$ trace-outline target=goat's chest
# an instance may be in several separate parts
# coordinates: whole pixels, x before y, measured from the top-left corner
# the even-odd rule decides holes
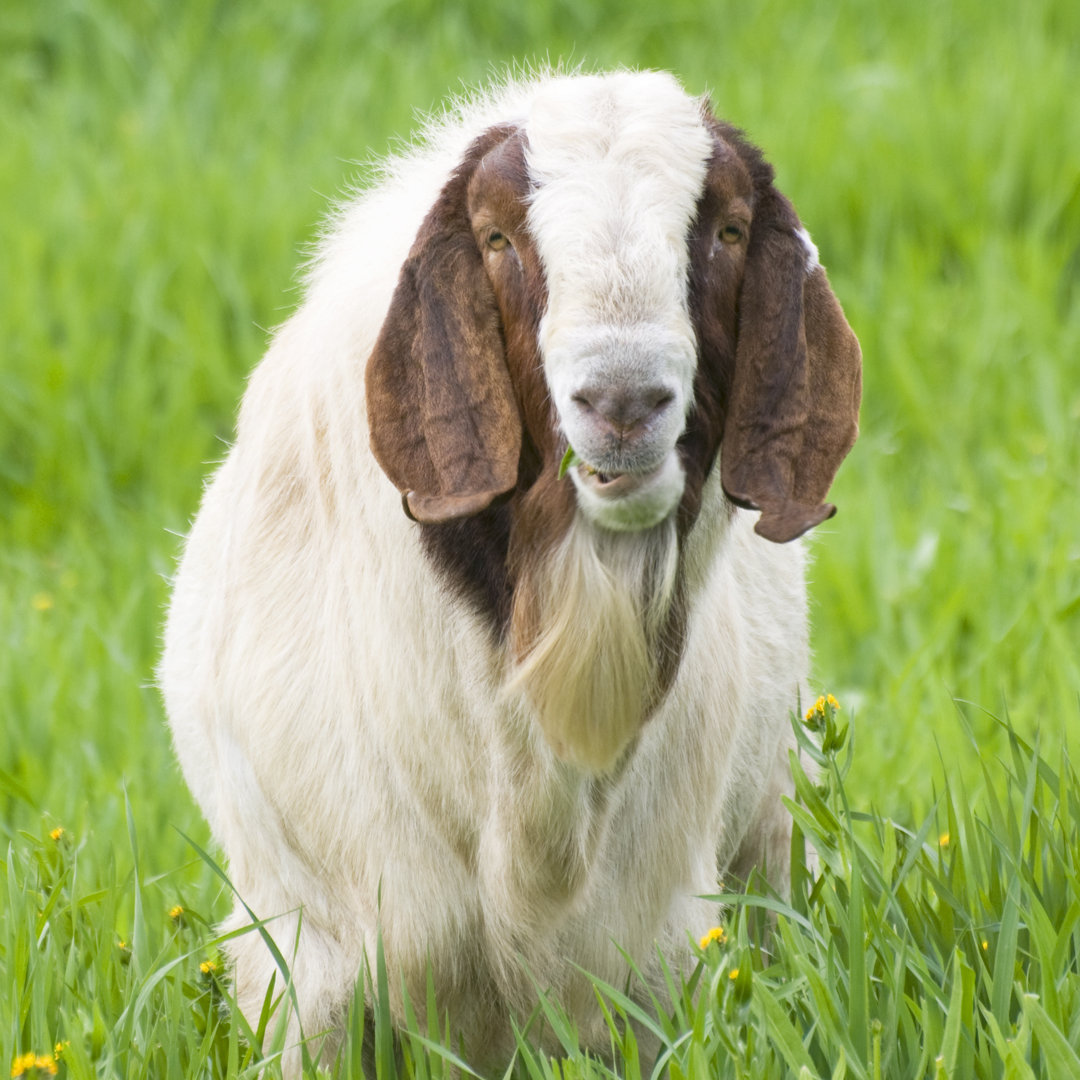
[[[687,742],[695,740],[691,720],[675,701],[657,713],[618,769],[608,776],[592,777],[550,761],[497,778],[490,788],[491,801],[476,853],[476,882],[488,947],[507,960],[518,954],[542,968],[565,956],[584,966],[607,967],[613,940],[627,947],[650,950],[658,932],[684,897],[716,890],[716,841],[725,771],[720,757],[687,752]],[[695,758],[696,765],[680,768],[677,762]]]

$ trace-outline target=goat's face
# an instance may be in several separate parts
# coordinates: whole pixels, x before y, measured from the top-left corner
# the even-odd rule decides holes
[[[859,394],[859,351],[790,204],[772,186],[772,171],[757,152],[666,76],[624,74],[555,80],[541,87],[524,122],[491,129],[475,142],[428,215],[405,266],[367,373],[372,448],[416,519],[436,523],[476,514],[503,494],[553,482],[567,445],[578,455],[570,476],[579,510],[599,526],[618,531],[649,529],[684,506],[692,517],[724,436],[723,487],[738,505],[764,510],[757,530],[772,540],[792,539],[833,512],[821,500],[854,437]]]
[[[637,529],[654,525],[673,511],[681,498],[684,476],[676,446],[693,400],[697,345],[688,305],[689,256],[687,243],[702,190],[712,143],[700,108],[670,80],[591,80],[559,84],[535,106],[528,124],[528,164],[533,185],[527,220],[544,268],[549,301],[538,332],[546,379],[561,429],[582,462],[571,473],[583,513],[611,529]]]

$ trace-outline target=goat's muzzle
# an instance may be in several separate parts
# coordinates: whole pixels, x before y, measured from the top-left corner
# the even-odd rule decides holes
[[[685,476],[677,451],[672,449],[655,468],[643,471],[604,472],[585,462],[580,463],[571,473],[582,511],[599,526],[615,531],[637,531],[655,526],[669,516],[681,498]]]
[[[675,401],[675,392],[670,388],[660,384],[629,390],[625,387],[597,386],[585,386],[572,396],[572,401],[582,415],[583,420],[616,446],[633,445],[635,441],[661,426],[665,413]]]

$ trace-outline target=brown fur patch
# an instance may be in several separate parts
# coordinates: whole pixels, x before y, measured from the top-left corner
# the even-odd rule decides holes
[[[460,191],[468,211],[458,223],[478,252],[485,283],[494,297],[504,358],[523,430],[516,485],[507,500],[475,515],[444,524],[423,526],[424,547],[437,565],[502,630],[509,630],[514,607],[514,641],[532,641],[531,631],[530,572],[568,529],[574,506],[571,484],[556,480],[563,449],[552,412],[537,342],[539,319],[548,303],[542,267],[526,225],[526,200],[530,191],[523,136],[513,131],[475,160],[466,186]],[[509,239],[510,246],[494,256],[485,253],[485,232],[495,227]]]
[[[521,426],[506,364],[496,301],[484,274],[481,255],[471,235],[465,197],[466,188],[484,154],[511,136],[508,129],[492,129],[474,143],[428,213],[400,274],[398,284],[365,373],[372,450],[385,472],[405,496],[407,511],[418,521],[440,522],[478,511],[515,486],[521,445]]]
[[[689,307],[697,338],[698,352],[694,405],[678,447],[687,478],[678,518],[681,537],[687,535],[700,510],[703,487],[714,465],[720,447],[735,368],[739,298],[745,258],[745,243],[727,244],[718,241],[719,230],[732,221],[742,222],[746,210],[752,214],[756,199],[754,169],[743,158],[744,144],[736,131],[709,118],[714,137],[714,149],[694,222],[686,239],[690,256]]]
[[[840,464],[855,441],[861,388],[861,355],[857,339],[849,327],[820,267],[808,275],[808,251],[799,233],[801,226],[792,204],[773,186],[773,171],[760,152],[732,128],[711,119],[715,138],[733,147],[754,180],[753,216],[739,293],[735,358],[723,426],[723,488],[736,505],[763,510],[755,531],[773,542],[788,542],[835,513],[835,506],[822,502]]]

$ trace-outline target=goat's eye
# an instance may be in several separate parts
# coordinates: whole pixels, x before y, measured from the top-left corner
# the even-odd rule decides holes
[[[500,251],[506,248],[509,244],[509,238],[502,232],[496,229],[493,229],[486,235],[485,242],[488,248],[494,251]]]
[[[726,244],[735,244],[741,242],[744,237],[744,230],[739,224],[728,224],[722,226],[719,230],[719,239]]]

